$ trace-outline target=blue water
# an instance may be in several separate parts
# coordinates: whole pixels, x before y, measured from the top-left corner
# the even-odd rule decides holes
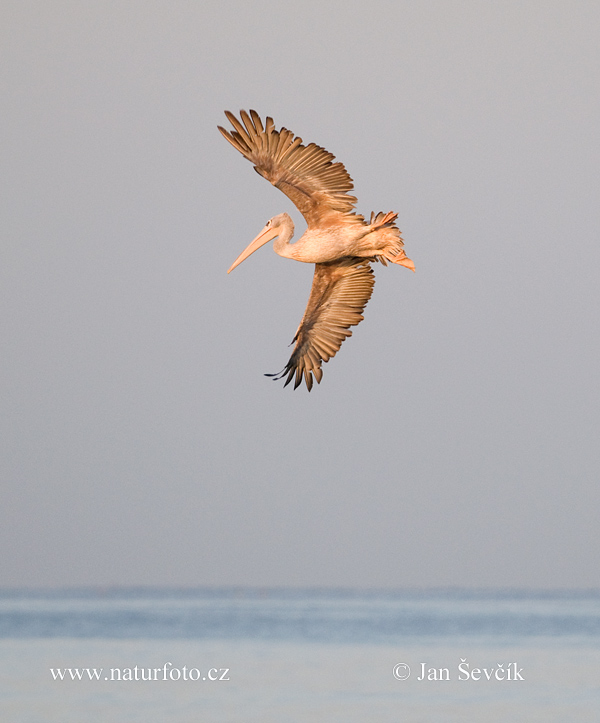
[[[77,721],[131,723],[210,721],[228,723],[283,721],[384,721],[600,721],[600,592],[463,591],[459,590],[377,592],[298,590],[224,589],[187,590],[123,589],[0,592],[0,719],[16,723]],[[392,673],[398,662],[409,666],[410,677],[398,681]],[[196,680],[182,680],[183,669],[196,671]],[[521,674],[516,680],[505,679],[508,668]],[[474,673],[467,680],[460,667]],[[217,671],[225,679],[211,682]]]
[[[0,591],[0,637],[177,638],[191,638],[295,640],[344,643],[386,643],[412,638],[460,636],[498,636],[504,639],[521,639],[533,636],[600,638],[600,592],[532,592],[506,591],[499,593],[453,590],[361,593],[354,591],[223,589],[172,590],[147,589],[109,589],[105,590],[38,591]]]

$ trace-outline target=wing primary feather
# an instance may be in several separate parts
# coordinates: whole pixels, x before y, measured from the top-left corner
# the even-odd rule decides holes
[[[232,124],[237,132],[248,146],[250,150],[253,144],[246,130],[243,126],[233,114],[226,110],[226,115],[228,119]]]
[[[222,134],[238,151],[244,155],[247,155],[248,149],[241,145],[240,141],[236,138],[231,134],[223,128],[218,126],[219,130]]]
[[[257,134],[257,130],[254,126],[250,118],[246,112],[247,111],[240,111],[240,116],[243,123],[250,139],[256,141]]]
[[[250,108],[250,115],[252,118],[255,127],[258,134],[261,135],[264,133],[264,130],[261,119],[256,111]],[[266,118],[267,126],[268,124],[269,118]]]

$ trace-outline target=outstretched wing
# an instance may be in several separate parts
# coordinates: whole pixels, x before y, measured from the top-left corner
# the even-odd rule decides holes
[[[326,362],[336,354],[344,340],[353,334],[348,328],[356,325],[364,318],[362,313],[371,296],[375,281],[373,272],[368,261],[355,257],[347,257],[337,261],[316,264],[310,297],[302,320],[293,340],[296,344],[293,352],[285,368],[278,375],[267,375],[280,379],[287,375],[284,387],[288,385],[295,375],[294,390],[300,385],[303,378],[310,392],[314,376],[319,383],[322,377],[321,362]]]
[[[219,126],[220,131],[226,139],[254,165],[256,171],[289,197],[301,212],[310,227],[327,211],[351,212],[357,199],[347,193],[354,188],[352,180],[342,163],[333,163],[334,155],[313,143],[306,146],[302,145],[302,139],[286,129],[275,130],[272,118],[267,116],[264,127],[256,111],[250,110],[250,116],[244,111],[240,111],[241,122],[229,111],[224,112],[234,128],[231,133]]]

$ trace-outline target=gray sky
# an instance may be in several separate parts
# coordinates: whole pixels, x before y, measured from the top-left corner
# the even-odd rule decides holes
[[[0,25],[1,151],[2,501],[0,507],[0,585],[209,584],[375,586],[600,586],[598,329],[600,8],[592,2],[186,2],[5,2]],[[395,210],[417,273],[378,265],[376,288],[364,321],[324,370],[323,383],[309,394],[263,377],[283,367],[308,297],[313,268],[277,257],[268,245],[228,276],[225,270],[270,217],[287,210],[302,231],[301,217],[286,197],[259,177],[217,132],[224,111],[250,107],[333,152],[354,177],[360,212]]]

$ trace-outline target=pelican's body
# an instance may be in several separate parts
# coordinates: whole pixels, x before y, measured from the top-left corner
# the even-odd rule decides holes
[[[274,249],[280,256],[315,265],[315,275],[307,308],[294,339],[296,343],[293,354],[280,376],[287,375],[286,386],[295,375],[294,389],[298,387],[303,378],[310,392],[313,375],[319,383],[322,376],[321,364],[336,354],[344,339],[352,334],[348,329],[363,319],[362,312],[372,293],[374,278],[370,263],[377,260],[386,265],[388,261],[414,270],[414,265],[404,252],[402,238],[394,222],[398,215],[394,213],[372,213],[369,223],[352,211],[356,199],[347,192],[353,188],[352,180],[341,163],[332,163],[334,156],[315,144],[302,145],[302,140],[286,129],[275,131],[272,118],[267,118],[264,128],[256,111],[241,112],[242,124],[232,113],[225,112],[235,130],[230,133],[219,126],[220,131],[230,143],[255,165],[255,170],[290,197],[307,221],[308,229],[293,245],[294,224],[287,212],[275,216],[230,267],[229,272],[268,241],[275,238]]]

